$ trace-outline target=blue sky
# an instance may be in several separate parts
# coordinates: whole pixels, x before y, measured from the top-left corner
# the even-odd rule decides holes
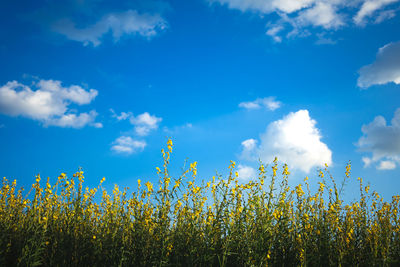
[[[268,164],[276,155],[292,169],[291,183],[299,183],[304,176],[316,177],[317,169],[327,163],[337,180],[343,179],[346,163],[351,160],[353,167],[352,175],[354,179],[360,176],[387,199],[400,189],[400,53],[399,0],[355,0],[351,1],[283,0],[104,1],[100,0],[42,1],[6,1],[0,3],[0,145],[0,175],[17,179],[21,185],[30,185],[36,173],[54,178],[61,172],[72,173],[82,166],[88,182],[93,187],[105,175],[107,185],[133,186],[137,179],[156,181],[155,167],[162,164],[160,151],[169,136],[175,143],[172,164],[173,173],[178,174],[185,161],[197,161],[201,178],[209,179],[217,171],[225,176],[230,159],[236,161],[243,182],[252,177],[260,159]],[[351,182],[347,189],[349,198],[358,188]]]

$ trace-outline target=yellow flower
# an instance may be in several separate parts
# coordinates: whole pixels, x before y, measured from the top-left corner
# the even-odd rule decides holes
[[[173,144],[171,139],[168,139],[167,144],[168,149],[171,153],[172,151]]]

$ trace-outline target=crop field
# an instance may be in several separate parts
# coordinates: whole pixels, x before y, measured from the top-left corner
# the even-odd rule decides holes
[[[305,178],[302,184],[292,188],[287,184],[290,174],[287,166],[278,167],[277,159],[269,165],[260,164],[258,177],[244,184],[240,183],[234,162],[230,162],[228,178],[213,177],[209,180],[201,180],[197,175],[197,163],[193,161],[180,177],[170,177],[168,166],[173,148],[172,140],[168,140],[166,149],[162,151],[165,166],[158,168],[159,184],[138,180],[132,193],[115,185],[114,190],[109,194],[102,186],[104,178],[96,188],[85,188],[83,172],[78,172],[70,176],[62,173],[54,184],[37,177],[30,191],[19,189],[16,181],[3,180],[0,192],[0,266],[7,266],[400,266],[400,227],[399,206],[400,196],[393,196],[390,202],[386,202],[359,178],[359,196],[357,201],[347,204],[340,198],[347,180],[352,179],[350,162],[346,167],[344,181],[336,182],[329,172],[328,167],[320,170],[317,190],[313,192],[309,189],[311,181]]]

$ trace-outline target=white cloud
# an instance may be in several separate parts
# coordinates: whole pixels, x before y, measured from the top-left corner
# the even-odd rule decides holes
[[[246,181],[251,180],[249,179],[254,179],[257,177],[257,173],[255,169],[249,166],[239,164],[238,167],[237,171],[238,173],[239,179]]]
[[[364,166],[365,168],[370,166],[372,163],[373,162],[371,158],[367,157],[362,157],[362,162],[363,160]]]
[[[113,151],[120,154],[128,154],[126,155],[143,151],[146,146],[147,145],[145,141],[135,140],[128,136],[121,136],[115,140],[111,149]]]
[[[272,37],[274,41],[278,43],[282,42],[282,36],[281,38],[278,34],[285,28],[281,25],[275,25],[273,26],[267,30],[266,34]]]
[[[400,1],[398,0],[366,0],[368,1],[364,1],[360,9],[357,13],[355,17],[353,18],[355,23],[361,25],[366,23],[366,18],[371,17],[375,12],[376,11],[381,9],[388,5]]]
[[[257,144],[257,140],[253,139],[248,139],[246,140],[241,143],[243,147],[243,149],[247,151],[251,151],[255,149]]]
[[[290,168],[302,170],[307,173],[314,167],[323,166],[332,162],[332,152],[325,143],[321,142],[321,134],[316,126],[316,121],[310,118],[308,110],[298,110],[300,111],[290,113],[282,119],[273,122],[269,124],[265,132],[260,137],[260,144],[257,148],[253,150],[253,158],[258,158],[265,162],[271,162],[276,156],[281,161],[287,163]]]
[[[377,168],[379,170],[392,170],[396,168],[396,166],[395,162],[387,160],[382,160]]]
[[[37,85],[41,90],[55,93],[59,94],[62,99],[71,101],[80,105],[89,104],[98,94],[98,90],[90,89],[89,91],[85,91],[82,87],[75,85],[68,87],[62,87],[61,82],[53,80],[40,80]]]
[[[253,139],[248,139],[246,140],[245,140],[241,143],[242,147],[241,158],[249,160],[253,160],[255,159],[254,156],[255,149],[257,148],[257,140]]]
[[[73,113],[69,114],[65,114],[58,118],[51,118],[45,121],[45,126],[52,126],[76,128],[81,128],[87,125],[90,125],[96,128],[101,128],[104,126],[100,123],[99,122],[95,122],[97,115],[98,115],[96,111],[93,110],[88,113],[82,113],[78,114],[78,115]]]
[[[121,112],[119,116],[113,109],[110,109],[113,118],[116,118],[118,121],[125,120],[129,119],[130,123],[134,126],[134,130],[137,135],[142,136],[147,136],[152,130],[156,130],[158,128],[159,124],[162,120],[163,119],[155,116],[156,115],[151,115],[147,112],[142,113],[137,116],[134,116],[132,112]]]
[[[395,168],[396,166],[393,162],[400,162],[400,108],[395,111],[393,119],[391,121],[391,125],[387,125],[385,118],[377,115],[371,123],[362,126],[362,130],[363,136],[358,140],[357,145],[361,151],[372,153],[372,157],[367,157],[363,158],[365,168],[375,163],[379,162],[378,169],[387,169],[392,167]]]
[[[134,131],[136,136],[144,137],[148,135],[152,131],[157,129],[162,119],[153,115],[150,115],[147,111],[135,117],[132,112],[123,112],[119,115],[112,109],[110,109],[112,116],[119,121],[124,120],[128,120],[134,127]],[[130,154],[143,151],[147,144],[144,140],[142,141],[133,139],[129,136],[121,136],[114,141],[111,150],[112,150],[118,153]]]
[[[81,128],[87,125],[98,127],[103,125],[94,122],[97,115],[97,113],[93,110],[88,113],[83,113],[77,114],[68,107],[73,103],[80,105],[89,104],[98,94],[97,90],[91,89],[87,91],[80,86],[74,85],[67,87],[63,87],[60,81],[50,80],[41,80],[29,86],[13,81],[7,83],[0,88],[0,112],[10,116],[21,116],[40,121],[45,126],[52,125],[62,127]],[[37,88],[34,91],[31,87]]]
[[[400,0],[207,0],[212,3],[218,3],[232,9],[236,9],[245,12],[251,12],[258,13],[261,18],[265,18],[265,14],[275,13],[279,19],[273,19],[272,17],[268,17],[267,29],[266,34],[270,36],[274,41],[278,43],[282,42],[283,38],[304,37],[311,35],[308,28],[313,27],[319,28],[324,32],[335,30],[346,26],[350,26],[355,24],[359,25],[369,23],[379,23],[387,19],[394,17],[398,9],[385,10],[385,7]]]
[[[77,27],[74,22],[68,19],[64,19],[59,21],[53,25],[53,30],[61,34],[65,35],[68,39],[80,42],[82,42],[85,46],[91,44],[96,47],[101,44],[103,36],[111,31],[114,42],[118,42],[123,35],[139,35],[148,38],[155,36],[158,32],[163,30],[167,27],[167,23],[160,15],[140,14],[135,10],[129,10],[121,13],[111,13],[104,16],[94,24],[84,27]]]
[[[369,65],[362,67],[359,71],[359,77],[357,82],[358,86],[362,88],[366,88],[373,85],[380,84],[385,84],[391,82],[396,84],[400,84],[400,42],[396,42],[394,43],[390,43],[380,48],[377,54],[375,62]]]
[[[229,8],[234,9],[238,9],[242,11],[255,11],[260,12],[265,14],[270,13],[276,11],[281,11],[287,13],[291,13],[299,10],[306,7],[310,6],[316,0],[211,0],[211,2],[218,2],[222,4],[226,4]]]
[[[282,103],[280,101],[276,101],[275,98],[276,97],[268,97],[264,98],[258,98],[254,101],[248,102],[241,102],[238,106],[247,109],[259,109],[263,107],[273,111],[277,109],[281,106]]]
[[[300,12],[296,20],[296,25],[297,24],[303,27],[308,26],[320,26],[326,29],[336,29],[344,25],[342,17],[336,13],[335,7],[325,2],[317,2],[314,6],[305,10]]]
[[[137,116],[133,116],[129,119],[132,125],[133,123],[136,134],[140,136],[146,136],[148,135],[150,131],[157,129],[159,124],[162,120],[162,118],[159,118],[153,115],[151,115],[147,112],[145,112]]]

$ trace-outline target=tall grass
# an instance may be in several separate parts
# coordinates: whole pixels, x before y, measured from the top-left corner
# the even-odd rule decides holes
[[[260,164],[258,178],[245,184],[239,182],[234,161],[229,165],[229,178],[214,177],[209,181],[197,182],[197,163],[192,163],[180,177],[171,178],[168,168],[173,143],[169,139],[166,150],[162,150],[164,166],[156,169],[160,178],[157,185],[138,181],[138,189],[128,196],[127,189],[121,190],[116,185],[111,195],[102,187],[103,179],[97,188],[84,188],[84,172],[77,172],[71,178],[62,173],[55,184],[48,182],[42,187],[43,182],[38,175],[29,193],[17,188],[16,181],[11,182],[4,178],[0,193],[0,266],[7,266],[308,266],[400,266],[400,239],[399,196],[394,196],[390,202],[386,202],[359,179],[360,191],[359,201],[346,205],[340,198],[342,186],[337,186],[326,167],[319,172],[319,187],[315,192],[311,192],[307,178],[293,189],[288,185],[289,173],[287,166],[278,169],[277,159],[268,167]],[[344,183],[350,178],[351,165],[347,164]],[[95,194],[101,194],[101,201],[95,201]]]

